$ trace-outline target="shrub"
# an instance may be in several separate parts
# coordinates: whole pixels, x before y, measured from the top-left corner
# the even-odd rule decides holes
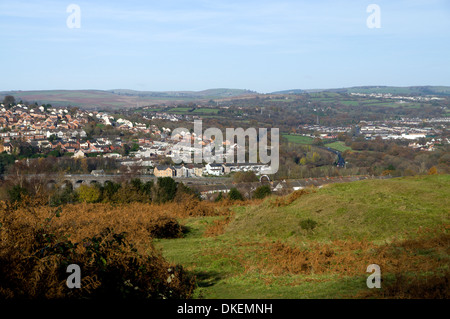
[[[19,185],[15,185],[10,189],[8,191],[9,198],[11,202],[20,202],[23,198],[24,196],[28,195],[28,191],[24,188]]]
[[[28,206],[26,210],[12,210],[7,206],[1,206],[0,211],[0,233],[1,237],[0,246],[0,299],[145,299],[164,299],[168,298],[185,299],[191,297],[195,286],[194,278],[188,275],[182,267],[168,263],[151,245],[151,252],[141,253],[129,239],[127,232],[116,232],[111,228],[104,228],[99,234],[88,236],[77,242],[72,242],[60,228],[56,226],[55,217],[60,218],[61,208],[53,212],[47,219],[38,210],[30,214]],[[66,284],[69,275],[66,271],[69,264],[75,264],[81,267],[81,289],[69,289]]]
[[[267,196],[271,195],[271,189],[269,185],[262,185],[264,186],[259,186],[255,191],[253,195],[253,198],[260,199],[264,198]]]
[[[159,216],[159,217],[150,221],[150,225],[147,228],[150,234],[154,238],[177,238],[182,237],[182,232],[183,230],[181,226],[175,218],[164,216]]]
[[[214,201],[217,202],[221,201],[223,199],[223,195],[222,192],[219,192],[218,196],[216,197]]]
[[[438,173],[437,170],[436,166],[433,166],[429,169],[428,174],[429,175],[436,175]]]
[[[94,203],[99,201],[101,197],[101,191],[98,187],[94,186],[81,185],[77,191],[78,195],[79,202]]]
[[[160,176],[157,181],[156,187],[154,188],[154,192],[152,196],[152,200],[157,203],[164,203],[170,201],[172,201],[175,197],[177,190],[177,184],[173,178],[169,177],[165,177],[161,178]]]
[[[243,200],[243,197],[241,193],[235,188],[231,188],[228,194],[228,198],[231,200]]]
[[[311,219],[305,219],[300,222],[300,227],[305,230],[312,230],[317,226],[317,222]]]
[[[222,218],[214,221],[212,225],[211,225],[205,230],[204,235],[206,237],[211,237],[219,235],[224,233],[225,231],[226,226],[233,220],[233,216],[227,216],[224,218]]]
[[[78,194],[74,192],[71,184],[66,184],[66,185],[63,189],[59,189],[52,194],[50,198],[49,205],[52,206],[57,206],[69,203],[73,203],[77,201],[78,200],[77,195]]]
[[[236,183],[245,183],[254,182],[258,181],[258,178],[254,172],[250,171],[246,172],[237,172],[233,174],[233,182]]]

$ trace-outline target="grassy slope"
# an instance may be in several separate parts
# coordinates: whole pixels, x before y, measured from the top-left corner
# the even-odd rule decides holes
[[[191,230],[185,238],[156,241],[156,246],[162,249],[164,254],[168,259],[181,264],[198,275],[199,281],[198,297],[213,298],[345,298],[354,296],[359,292],[368,290],[365,283],[367,276],[363,275],[355,277],[332,274],[276,274],[262,270],[255,266],[263,258],[270,258],[261,250],[248,248],[257,243],[271,243],[279,240],[295,247],[308,247],[317,243],[326,243],[338,239],[345,240],[349,238],[360,240],[364,238],[378,245],[390,242],[396,238],[406,238],[407,232],[412,233],[420,227],[426,228],[449,223],[449,197],[450,175],[382,180],[370,180],[351,183],[329,185],[310,194],[304,195],[286,207],[271,208],[269,204],[275,198],[270,198],[260,205],[235,208],[235,218],[228,226],[224,234],[213,237],[204,237],[203,232],[217,217],[190,218],[181,221]],[[314,231],[305,231],[300,226],[300,221],[309,217],[319,223]]]
[[[351,147],[345,145],[345,143],[341,141],[336,141],[334,142],[333,142],[325,144],[326,147],[329,147],[333,149],[337,150],[341,152],[343,152],[347,150],[352,150]]]
[[[301,144],[312,144],[314,140],[313,138],[306,136],[298,135],[282,134],[282,136],[286,138],[288,141],[289,142]]]

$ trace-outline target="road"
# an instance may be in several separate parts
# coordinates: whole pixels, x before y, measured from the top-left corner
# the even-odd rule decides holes
[[[337,155],[338,156],[338,160],[336,162],[336,166],[339,167],[345,167],[345,163],[346,163],[343,157],[342,156],[340,151],[333,149],[329,147],[320,147],[318,148],[324,149],[333,153]]]

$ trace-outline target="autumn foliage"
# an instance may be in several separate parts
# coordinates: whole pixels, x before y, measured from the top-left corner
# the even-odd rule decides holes
[[[3,202],[0,207],[0,299],[18,298],[33,299],[86,298],[91,299],[111,297],[116,298],[190,298],[195,288],[195,279],[180,266],[167,262],[158,251],[153,248],[152,238],[170,238],[182,236],[182,227],[176,218],[192,216],[219,216],[228,214],[228,207],[212,207],[213,203],[202,202],[192,198],[188,201],[167,203],[163,205],[135,203],[117,205],[96,203],[70,204],[57,208],[47,206],[28,198],[14,204]],[[78,264],[82,270],[81,289],[69,289],[66,284],[67,276],[66,269],[69,264]]]

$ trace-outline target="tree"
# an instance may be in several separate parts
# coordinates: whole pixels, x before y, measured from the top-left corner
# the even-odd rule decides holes
[[[80,202],[94,203],[99,201],[101,197],[101,191],[98,187],[94,186],[81,185],[78,190],[78,197]]]
[[[56,134],[51,134],[48,138],[47,140],[50,142],[56,141],[58,138]]]
[[[315,163],[319,161],[320,160],[320,156],[317,152],[313,152],[312,161]]]
[[[218,196],[215,198],[215,202],[218,202],[222,200],[223,199],[223,195],[222,192],[219,192]]]
[[[140,147],[139,146],[137,143],[133,143],[130,149],[130,152],[134,152],[138,151]]]
[[[247,172],[236,172],[233,176],[233,182],[238,183],[246,183],[259,181],[256,175],[253,171],[249,171]]]
[[[429,175],[436,175],[438,174],[436,166],[433,166],[429,169],[428,174]]]
[[[4,97],[3,103],[6,107],[10,107],[16,103],[14,96],[8,95]]]
[[[317,138],[314,139],[312,144],[316,146],[323,146],[324,144],[322,140],[322,139],[317,137]]]
[[[102,189],[102,196],[104,201],[112,201],[113,199],[113,197],[118,191],[121,187],[122,186],[118,183],[113,182],[109,181],[106,181]]]
[[[11,202],[20,202],[26,194],[27,195],[28,195],[28,191],[24,188],[22,187],[18,184],[17,184],[12,187],[12,188],[8,190],[8,194]]]
[[[87,160],[86,158],[82,158],[81,161],[80,167],[83,173],[89,173],[89,170]]]
[[[260,186],[254,191],[253,196],[254,198],[259,199],[265,198],[265,197],[270,195],[271,193],[271,189],[269,185],[262,185],[264,186]]]
[[[231,188],[228,194],[228,198],[231,200],[243,200],[243,197],[241,193],[235,188]]]
[[[121,151],[123,157],[124,156],[128,156],[130,152],[130,148],[131,149],[129,145],[127,144],[123,144]]]
[[[158,203],[164,203],[168,201],[172,201],[175,197],[177,190],[177,184],[173,178],[169,177],[160,177],[157,181],[153,196],[152,195],[152,200]]]
[[[15,158],[13,155],[8,154],[5,152],[4,152],[0,154],[0,174],[4,174],[8,166],[14,164]]]

